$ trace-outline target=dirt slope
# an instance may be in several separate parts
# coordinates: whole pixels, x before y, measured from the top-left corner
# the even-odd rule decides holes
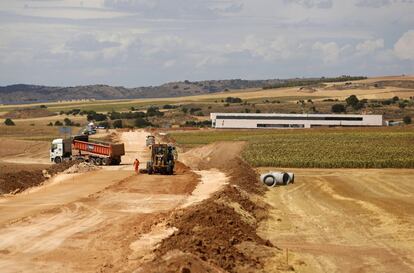
[[[0,138],[0,161],[5,162],[11,163],[34,164],[50,164],[49,153],[50,143],[42,141],[28,141],[11,139],[5,138]]]

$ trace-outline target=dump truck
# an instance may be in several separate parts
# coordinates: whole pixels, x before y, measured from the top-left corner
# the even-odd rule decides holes
[[[177,160],[177,154],[176,149],[173,145],[169,144],[153,144],[150,146],[151,152],[151,160],[147,162],[146,170],[148,174],[153,174],[157,173],[162,174],[172,175],[174,172],[175,161]]]
[[[67,139],[53,139],[50,151],[50,161],[56,163],[60,163],[64,161],[75,160],[86,161],[98,165],[119,165],[121,162],[121,158],[125,153],[124,144],[117,144],[91,141],[87,135],[82,135]]]

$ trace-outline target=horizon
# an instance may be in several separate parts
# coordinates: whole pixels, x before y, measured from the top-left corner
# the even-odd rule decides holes
[[[229,78],[225,79],[208,79],[189,81],[191,83],[197,82],[212,81],[222,81],[237,80],[256,81],[277,80],[281,80],[306,79],[338,78],[343,76],[358,77],[365,77],[368,79],[402,77],[414,77],[414,74],[403,74],[399,75],[376,75],[372,76],[358,75],[341,75],[329,77],[327,76],[316,76],[302,77],[280,78],[253,79],[246,80],[246,79]],[[60,85],[46,85],[31,83],[17,83],[5,85],[0,85],[0,87],[7,87],[19,85],[32,86],[54,87],[61,88],[80,87],[87,86],[101,86],[99,85],[114,87],[120,87],[129,89],[147,87],[156,87],[172,83],[182,83],[187,80],[175,80],[177,81],[163,82],[158,85],[134,86],[113,85],[100,83],[95,83],[79,85],[66,85],[68,86]]]
[[[347,76],[354,77],[378,78],[387,77],[400,77],[402,76],[407,77],[411,77],[411,75],[407,75],[403,74],[404,75],[381,75],[370,77],[363,75],[340,75],[328,77],[329,76],[318,76],[300,77],[282,78],[250,79],[249,80],[241,78],[212,79],[195,80],[191,81],[187,80],[180,80],[165,82],[163,82],[158,85],[135,86],[129,87],[121,85],[112,85],[100,83],[95,83],[80,85],[66,85],[68,86],[60,85],[47,85],[31,83],[16,83],[5,85],[0,85],[0,87],[7,87],[20,85],[31,86],[57,87],[58,88],[83,87],[81,86],[104,86],[117,87],[121,87],[129,89],[137,88],[156,87],[172,83],[184,83],[185,81],[189,81],[189,83],[203,82],[208,81],[229,81],[233,80],[252,81],[282,80],[281,81],[289,80],[302,79],[306,80],[315,79],[320,79],[327,78],[325,79],[345,77]]]
[[[0,2],[0,87],[21,83],[49,86],[78,86],[98,84],[127,87],[156,86],[164,83],[188,80],[193,81],[228,79],[242,79],[247,80],[303,77],[307,78],[322,74],[326,77],[349,74],[368,76],[414,74],[414,0],[356,0],[350,1],[328,0],[263,0],[259,1],[235,0],[212,1],[190,0],[92,0],[88,1],[72,0],[6,0]]]

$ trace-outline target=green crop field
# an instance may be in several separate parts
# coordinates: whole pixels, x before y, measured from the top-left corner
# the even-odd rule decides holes
[[[409,126],[404,128],[366,128],[326,129],[294,130],[214,130],[191,132],[175,132],[171,134],[178,144],[190,147],[220,141],[244,141],[249,142],[242,155],[253,167],[287,167],[310,168],[414,168],[414,128]]]

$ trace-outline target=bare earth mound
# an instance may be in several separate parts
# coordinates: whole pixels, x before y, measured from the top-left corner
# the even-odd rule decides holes
[[[178,229],[170,237],[163,240],[155,252],[157,258],[141,267],[137,272],[264,272],[265,258],[276,257],[281,253],[270,242],[259,237],[256,232],[259,222],[267,218],[267,206],[254,196],[262,196],[267,190],[257,181],[257,174],[243,161],[238,156],[243,143],[217,143],[191,150],[183,155],[184,161],[199,169],[219,168],[230,176],[230,184],[210,198],[195,206],[175,212],[166,225]]]
[[[41,168],[25,170],[25,167],[21,165],[20,170],[16,171],[16,169],[10,169],[10,165],[3,168],[0,167],[0,194],[19,193],[29,188],[40,185],[49,178],[54,175],[67,169],[77,163],[73,161],[74,162],[69,162],[51,166],[47,168]]]

